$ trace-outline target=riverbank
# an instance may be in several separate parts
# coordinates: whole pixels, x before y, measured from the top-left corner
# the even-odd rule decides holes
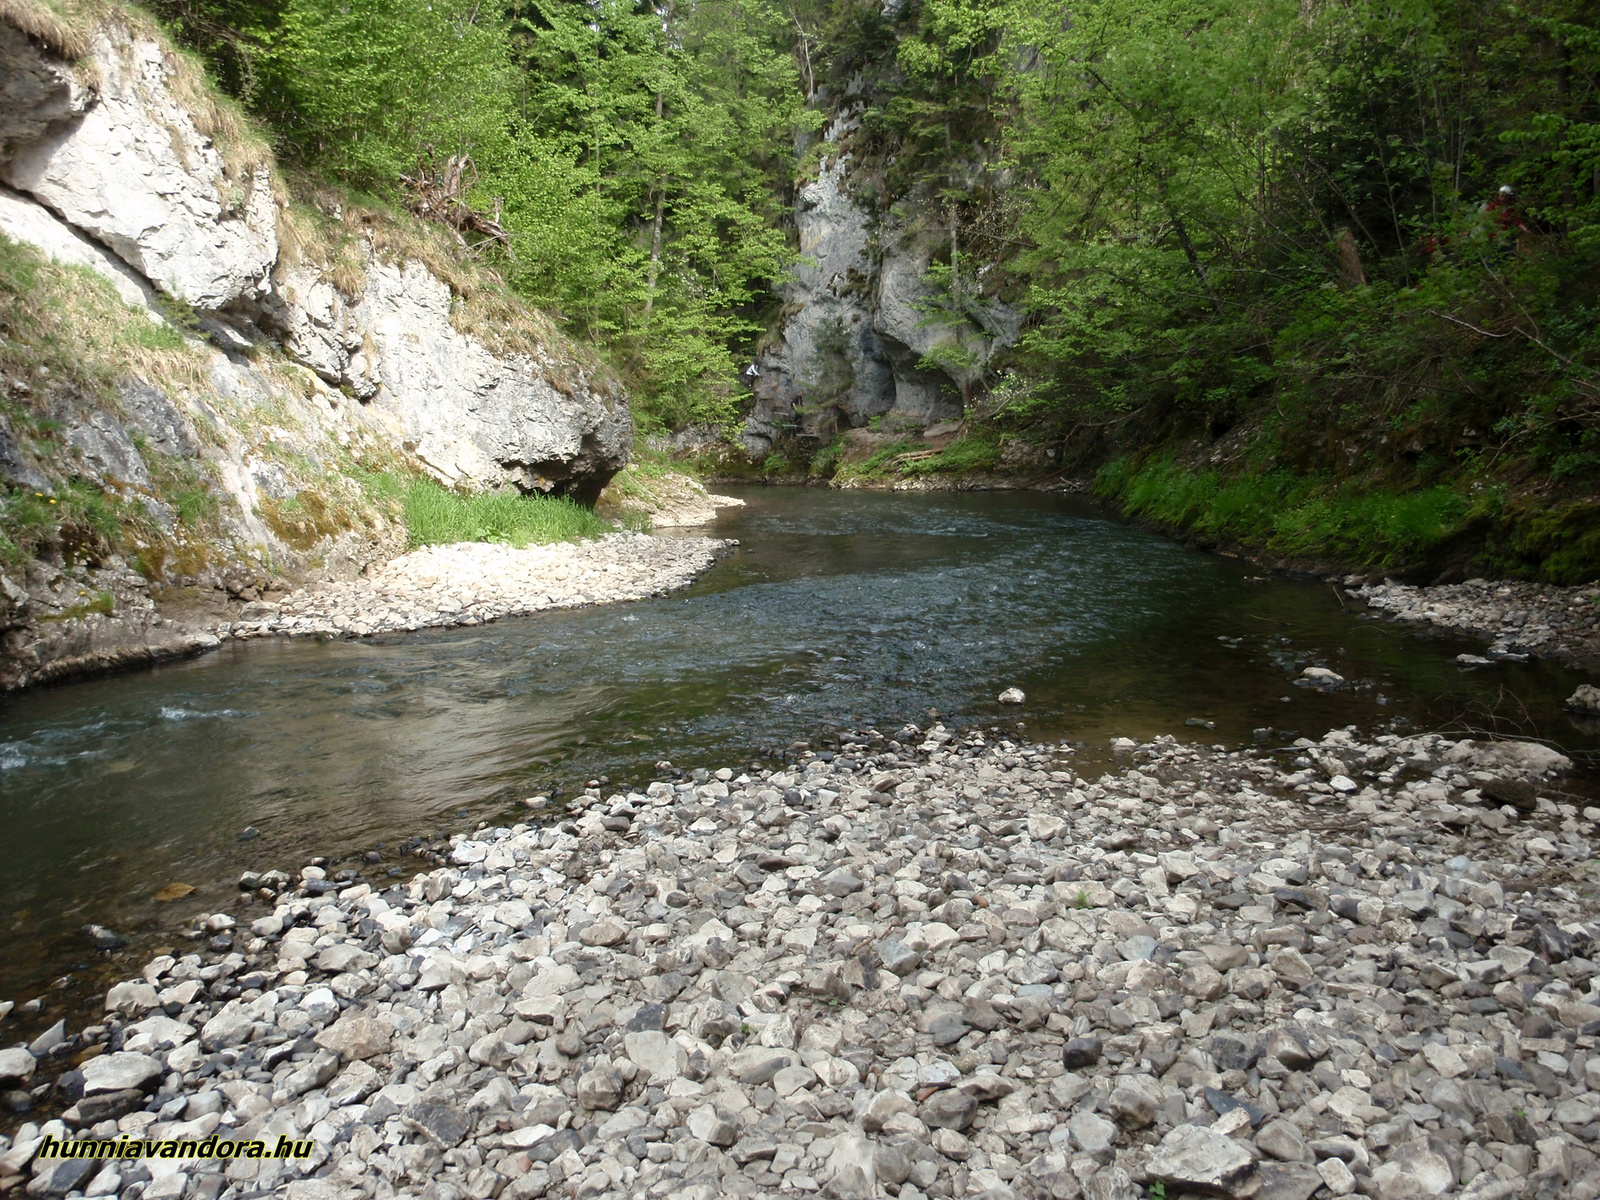
[[[20,604],[0,657],[0,689],[11,690],[203,654],[230,640],[274,636],[350,636],[470,625],[552,609],[637,600],[688,585],[728,543],[715,538],[663,537],[620,531],[591,540],[518,548],[500,543],[472,542],[426,547],[369,565],[360,576],[346,570],[273,599],[247,599],[264,594],[259,586],[239,587],[240,596],[214,591],[155,600],[148,582],[120,562],[99,571],[88,589],[56,571],[55,613],[23,625]]]
[[[1550,658],[1575,668],[1593,671],[1600,667],[1600,582],[1574,587],[1507,581],[1472,580],[1459,584],[1423,587],[1387,582],[1353,587],[1349,592],[1377,610],[1397,618],[1484,638],[1489,642],[1488,655],[1493,660],[1532,655]]]
[[[662,538],[639,533],[615,533],[595,540],[519,548],[497,543],[464,543],[426,547],[397,557],[364,577],[305,588],[275,603],[259,602],[245,606],[240,619],[214,629],[218,637],[303,636],[365,636],[379,633],[472,625],[552,609],[637,600],[687,586],[730,543],[717,538]]]
[[[792,1194],[1136,1199],[1142,1184],[1261,1200],[1363,1193],[1387,1200],[1451,1191],[1478,1200],[1600,1196],[1600,990],[1596,990],[1593,844],[1599,815],[1561,792],[1562,756],[1537,745],[1332,734],[1275,756],[1175,742],[1116,742],[1117,767],[1093,780],[1077,773],[1070,745],[1026,745],[937,727],[864,734],[779,772],[696,771],[627,795],[592,790],[552,823],[486,828],[417,850],[437,864],[403,885],[313,867],[246,877],[233,912],[196,914],[183,944],[107,994],[105,1022],[0,1053],[0,1087],[66,1110],[0,1141],[0,1189],[154,1198],[280,1192],[292,1198],[392,1196],[714,1196]],[[36,1160],[42,1141],[309,1139],[305,1159]]]

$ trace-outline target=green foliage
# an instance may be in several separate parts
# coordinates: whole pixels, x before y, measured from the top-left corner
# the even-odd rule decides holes
[[[1218,471],[1193,472],[1164,457],[1135,467],[1122,458],[1104,466],[1094,482],[1097,494],[1119,501],[1129,514],[1200,533],[1209,539],[1260,546],[1288,558],[1328,556],[1365,566],[1398,568],[1419,564],[1428,552],[1463,531],[1475,510],[1465,497],[1445,485],[1401,494],[1323,477],[1298,475],[1285,471],[1226,479]]]
[[[1430,0],[1305,7],[1292,0],[1221,6],[1202,0],[1096,0],[1060,30],[1052,9],[1014,6],[1013,45],[1038,47],[1038,69],[1017,75],[1008,101],[1020,106],[1009,149],[1039,181],[1018,223],[1029,247],[1020,257],[1037,319],[1024,344],[1031,368],[1047,377],[1070,421],[1102,421],[1155,403],[1196,428],[1222,428],[1287,396],[1319,426],[1338,422],[1347,405],[1403,407],[1431,398],[1446,412],[1518,408],[1520,396],[1551,398],[1555,418],[1593,428],[1600,403],[1594,326],[1600,198],[1592,177],[1600,158],[1594,103],[1600,95],[1600,43],[1591,9],[1563,0],[1516,9]],[[1516,188],[1514,201],[1497,200],[1500,185]]]
[[[798,89],[788,19],[765,0],[725,0],[696,6],[647,6],[615,0],[526,0],[499,9],[456,0],[155,0],[178,35],[204,52],[219,78],[272,127],[280,154],[299,167],[394,200],[405,197],[400,178],[425,158],[437,165],[450,155],[471,155],[475,171],[466,202],[497,213],[510,241],[482,251],[519,295],[561,317],[570,332],[602,346],[629,386],[637,419],[645,429],[731,425],[738,417],[737,377],[792,254],[781,224],[793,129],[811,122]]]
[[[429,480],[418,479],[401,485],[383,484],[379,494],[399,494],[411,547],[460,542],[503,542],[517,547],[602,536],[613,528],[590,510],[569,499],[499,493],[460,494]]]
[[[900,469],[907,475],[938,473],[966,473],[992,470],[999,459],[1001,448],[1000,441],[991,434],[968,434],[948,444],[936,455],[907,462]]]
[[[115,502],[94,487],[72,480],[47,493],[24,488],[0,489],[0,559],[14,563],[52,551],[60,553],[65,559],[97,564],[116,543],[121,532],[121,520]]]
[[[847,441],[842,438],[835,438],[818,449],[811,459],[808,470],[810,476],[817,479],[831,479],[837,470],[838,465],[847,448]]]
[[[596,6],[548,0],[518,10],[513,41],[527,83],[516,157],[499,175],[518,258],[503,269],[522,293],[565,316],[571,329],[609,345],[630,381],[643,427],[727,426],[737,419],[736,375],[791,254],[780,226],[789,137],[803,116],[783,15],[761,0],[728,0],[712,5],[650,9],[608,0]]]
[[[110,591],[100,590],[93,594],[92,598],[80,604],[69,606],[58,613],[46,615],[39,618],[42,622],[56,622],[96,615],[111,616],[115,614],[115,598]]]
[[[600,346],[628,384],[641,428],[732,427],[739,417],[738,369],[778,318],[797,188],[822,160],[849,155],[856,197],[928,253],[926,323],[953,332],[918,365],[949,374],[1000,429],[1057,445],[1066,463],[1232,439],[1209,499],[1170,479],[1180,495],[1157,502],[1290,546],[1365,547],[1371,561],[1423,554],[1452,528],[1498,522],[1494,553],[1521,564],[1534,551],[1586,562],[1581,537],[1536,534],[1532,493],[1563,513],[1600,490],[1600,23],[1585,0],[1369,0],[1307,5],[1298,0],[1086,0],[1067,9],[1035,0],[785,0],[650,1],[522,0],[499,9],[375,0],[154,0],[160,12],[273,130],[281,153],[299,165],[400,200],[399,177],[421,156],[470,152],[478,172],[468,202],[500,214],[510,245],[477,250],[517,292]],[[851,388],[842,326],[796,374],[819,402]],[[1021,346],[1004,358],[985,337],[1000,299],[1027,311]],[[905,465],[908,470],[987,469],[975,445]],[[1478,512],[1479,497],[1500,488],[1509,497],[1500,516]],[[863,470],[823,452],[822,469]],[[1267,522],[1262,495],[1288,506]]]

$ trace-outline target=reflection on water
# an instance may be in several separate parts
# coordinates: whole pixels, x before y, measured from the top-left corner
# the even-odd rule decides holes
[[[1463,673],[1452,656],[1471,645],[1355,617],[1329,585],[1254,578],[1245,564],[1201,554],[1107,519],[1074,499],[1033,495],[904,495],[758,490],[714,531],[743,542],[690,590],[653,601],[361,642],[251,642],[193,662],[25,694],[0,703],[0,998],[25,998],[84,957],[72,931],[90,920],[137,934],[170,930],[183,914],[222,904],[235,874],[382,846],[390,863],[400,838],[499,815],[508,803],[559,784],[570,793],[592,776],[642,782],[662,757],[682,766],[750,763],[836,727],[927,722],[929,710],[987,723],[1026,721],[1030,736],[1070,735],[1094,751],[1112,734],[1197,736],[1186,720],[1214,722],[1207,740],[1247,741],[1257,727],[1319,735],[1334,725],[1404,719],[1445,728],[1509,718],[1580,751],[1597,746],[1563,719],[1559,701],[1581,680],[1546,663]],[[1330,665],[1361,689],[1326,695],[1290,685],[1302,666]],[[161,910],[152,893],[174,879],[197,885],[197,895]],[[1022,710],[1001,709],[994,697],[1013,684],[1030,696]]]

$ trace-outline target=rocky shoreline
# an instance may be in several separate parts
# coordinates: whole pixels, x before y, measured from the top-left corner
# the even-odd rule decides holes
[[[1600,669],[1600,582],[1571,587],[1521,582],[1474,579],[1454,585],[1412,586],[1389,581],[1352,587],[1349,594],[1394,617],[1480,637],[1490,642],[1488,660],[1524,658],[1530,655],[1551,658],[1578,669]]]
[[[643,599],[685,586],[714,561],[717,552],[735,543],[706,537],[662,538],[640,533],[615,533],[590,541],[518,548],[500,543],[464,543],[425,547],[400,556],[360,578],[302,589],[277,602],[256,602],[244,607],[240,619],[210,631],[220,637],[246,638],[266,636],[365,636],[379,633],[470,625],[547,610]]]
[[[476,624],[545,610],[642,599],[688,585],[731,542],[704,537],[659,537],[622,531],[586,542],[517,548],[492,542],[426,547],[369,567],[363,575],[310,584],[275,600],[231,601],[219,611],[186,614],[153,599],[149,584],[127,567],[103,569],[95,577],[103,603],[69,579],[58,580],[57,614],[4,631],[0,646],[0,690],[10,690],[204,654],[230,640],[272,636],[355,636]],[[0,577],[0,611],[7,581]]]
[[[536,797],[530,822],[411,848],[432,868],[404,883],[322,865],[244,877],[237,911],[195,915],[184,944],[108,992],[103,1023],[0,1051],[0,1094],[48,1112],[0,1137],[0,1191],[38,1196],[379,1198],[672,1197],[799,1195],[1127,1200],[1201,1192],[1244,1200],[1600,1197],[1600,1019],[1592,849],[1600,811],[1561,791],[1565,758],[1541,746],[1337,732],[1272,753],[1119,739],[1115,768],[1092,779],[1075,771],[1073,748],[906,726],[893,736],[859,732],[779,773],[673,772],[641,793],[588,793],[558,813]],[[126,1138],[310,1140],[304,1159],[38,1159],[41,1144]]]

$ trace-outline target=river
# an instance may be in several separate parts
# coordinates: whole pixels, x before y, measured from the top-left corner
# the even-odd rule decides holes
[[[646,602],[538,615],[481,627],[351,641],[249,642],[191,661],[0,699],[0,999],[49,998],[36,1022],[73,1005],[169,937],[185,915],[234,903],[239,871],[298,867],[320,853],[374,875],[417,868],[395,848],[407,836],[459,829],[518,813],[521,798],[607,776],[611,787],[648,782],[663,758],[680,767],[773,765],[795,740],[819,741],[840,728],[875,726],[891,737],[904,721],[931,724],[931,712],[1036,738],[1070,736],[1094,759],[1114,734],[1279,744],[1345,724],[1406,730],[1488,728],[1543,737],[1590,757],[1600,748],[1565,719],[1559,703],[1583,678],[1544,661],[1465,672],[1453,656],[1482,646],[1372,619],[1329,584],[1261,576],[1249,563],[1195,551],[1115,520],[1081,499],[1038,494],[906,494],[754,489],[709,532],[741,542],[689,590]],[[75,931],[93,921],[134,937],[120,964],[90,950]],[[1294,683],[1305,665],[1328,665],[1356,686],[1327,694]],[[196,886],[193,896],[163,905],[153,895],[172,881]],[[996,703],[1008,685],[1028,693],[1018,709]]]

